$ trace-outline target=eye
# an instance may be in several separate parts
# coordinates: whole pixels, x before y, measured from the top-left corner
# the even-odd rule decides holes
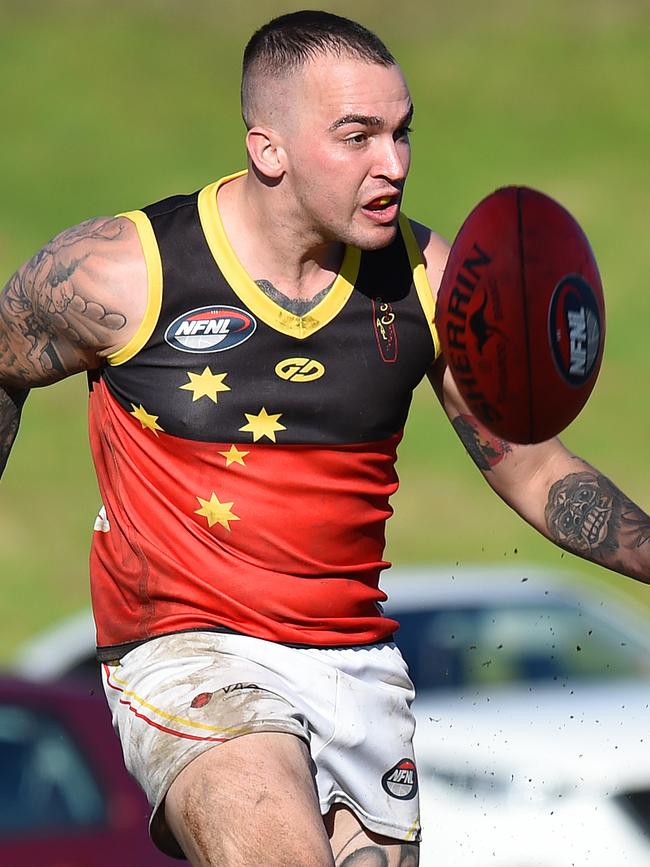
[[[395,134],[395,140],[399,140],[401,139],[408,140],[409,136],[413,133],[413,128],[407,125],[398,129]]]
[[[364,143],[367,139],[367,134],[362,132],[358,132],[348,137],[344,140],[346,144],[355,145],[359,145]]]

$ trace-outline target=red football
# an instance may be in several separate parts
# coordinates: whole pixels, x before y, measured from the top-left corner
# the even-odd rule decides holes
[[[439,292],[436,311],[436,322],[444,354],[460,391],[474,414],[494,433],[512,442],[531,443],[546,440],[563,430],[580,412],[595,384],[602,358],[605,332],[604,300],[597,265],[587,238],[575,219],[552,198],[526,187],[511,186],[497,190],[479,203],[466,219],[454,241]]]

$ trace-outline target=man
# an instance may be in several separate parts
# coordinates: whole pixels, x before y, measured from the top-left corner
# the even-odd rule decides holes
[[[242,108],[247,130],[248,172],[116,218],[97,218],[60,234],[9,280],[0,305],[0,458],[4,466],[28,389],[86,369],[90,372],[90,436],[104,506],[96,522],[91,563],[92,593],[105,686],[128,766],[153,803],[151,834],[160,848],[198,865],[416,866],[420,833],[412,739],[412,685],[392,638],[398,624],[382,616],[378,586],[389,497],[398,486],[392,465],[414,387],[427,372],[452,423],[496,492],[544,535],[583,556],[642,581],[650,578],[650,519],[602,476],[555,441],[521,447],[493,437],[470,415],[440,355],[433,321],[434,299],[448,250],[442,239],[399,213],[410,160],[409,128],[413,107],[401,70],[379,39],[353,22],[322,12],[302,12],[276,18],[253,36],[243,57]],[[583,490],[595,486],[604,490],[602,531],[566,534],[565,518],[584,508]],[[553,509],[560,488],[563,506]]]

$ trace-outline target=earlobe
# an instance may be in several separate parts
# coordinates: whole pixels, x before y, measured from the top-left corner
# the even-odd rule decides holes
[[[278,142],[276,134],[271,130],[257,125],[249,130],[246,137],[246,145],[249,156],[257,171],[268,178],[279,179],[284,172],[284,150]]]

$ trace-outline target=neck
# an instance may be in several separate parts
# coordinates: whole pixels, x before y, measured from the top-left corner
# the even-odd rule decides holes
[[[255,281],[267,281],[288,298],[309,300],[332,284],[338,272],[344,253],[344,244],[328,243],[309,234],[292,216],[278,187],[266,187],[250,173],[246,176],[236,179],[221,187],[218,194],[218,205],[226,234],[243,267]]]

